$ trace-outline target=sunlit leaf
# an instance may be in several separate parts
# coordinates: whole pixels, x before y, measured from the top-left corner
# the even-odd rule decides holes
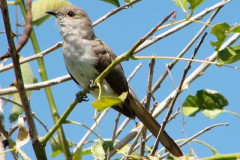
[[[123,93],[123,94],[118,97],[110,97],[104,96],[100,98],[102,99],[98,100],[95,100],[92,104],[92,106],[96,109],[97,109],[98,112],[101,112],[103,110],[118,104],[123,102],[125,99],[128,93],[126,92]]]
[[[207,117],[211,118],[212,119],[216,117],[220,114],[224,112],[222,109],[218,109],[210,110],[205,109],[204,111],[203,109],[203,114]]]
[[[187,0],[173,0],[176,4],[176,5],[182,9],[183,11],[183,12],[187,13],[187,10],[188,4]]]
[[[213,118],[223,112],[223,108],[227,106],[228,104],[228,102],[224,96],[218,92],[211,90],[198,90],[196,96],[192,95],[189,95],[186,99],[183,104],[183,114],[187,116],[195,116],[198,112],[203,111],[205,116],[208,116],[209,118]]]
[[[231,29],[231,32],[238,33],[240,33],[240,25],[239,25],[235,26],[235,27]]]
[[[37,80],[36,79],[29,64],[30,63],[25,63],[20,65],[22,73],[22,77],[23,77],[24,84],[31,84],[36,83]],[[22,108],[15,104],[12,105],[11,113],[9,117],[10,122],[12,122],[16,121],[20,114],[21,115],[23,112]],[[12,100],[20,104],[21,104],[21,100],[19,95],[20,94],[16,93],[12,95]],[[31,91],[28,91],[26,92],[28,97],[32,96],[31,95]]]
[[[33,24],[35,25],[39,25],[43,23],[46,19],[50,17],[50,15],[49,15],[44,12],[51,10],[57,10],[62,7],[65,6],[72,4],[66,0],[37,0],[32,3],[32,10]]]
[[[125,145],[124,147],[119,150],[118,149],[118,153],[127,155],[131,146],[129,145]],[[141,155],[136,151],[133,151],[131,154],[131,156],[138,157]]]
[[[199,106],[199,102],[197,96],[189,95],[186,99],[183,104],[183,109],[182,111],[184,115],[189,116],[195,116],[200,110],[201,109],[197,106]]]
[[[206,0],[186,0],[188,1],[190,5],[189,9],[191,9],[193,11],[203,2]]]
[[[63,152],[62,149],[61,144],[60,146],[59,138],[57,137],[53,138],[55,139],[51,138],[50,141],[50,142],[52,149],[51,157],[53,158],[59,155]],[[68,140],[67,139],[67,143],[68,147],[71,147],[75,145],[72,141]]]
[[[117,7],[120,7],[120,4],[118,0],[100,0],[114,5]]]
[[[211,45],[216,47],[215,49],[217,52],[225,40],[228,36],[228,35],[230,32],[231,27],[226,23],[224,22],[225,23],[217,24],[216,25],[212,27],[211,33],[215,35],[217,37],[217,41],[215,42],[211,41]]]
[[[57,139],[55,138],[57,140],[50,139],[50,142],[52,150],[51,157],[53,158],[57,156],[62,153],[62,150],[60,145]]]
[[[236,45],[238,46],[231,47],[227,47],[224,49],[218,52],[217,58],[218,56],[218,61],[223,64],[230,64],[240,60],[240,45]]]
[[[105,154],[102,144],[104,144],[100,141],[97,142],[91,147],[92,155],[93,156],[97,159],[102,160],[106,159],[105,158]]]

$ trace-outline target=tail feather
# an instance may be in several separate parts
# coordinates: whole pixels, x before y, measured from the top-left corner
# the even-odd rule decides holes
[[[130,103],[130,106],[133,111],[140,120],[149,131],[150,131],[156,138],[160,130],[161,126],[155,119],[154,117],[150,115],[148,111],[143,107],[137,98],[135,94],[130,87],[129,92],[128,99]],[[183,154],[179,147],[168,134],[164,131],[161,134],[159,141],[171,154],[177,157],[179,157],[183,156]]]

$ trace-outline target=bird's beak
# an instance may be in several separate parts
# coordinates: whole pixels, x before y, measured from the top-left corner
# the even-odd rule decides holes
[[[58,12],[54,10],[49,10],[51,11],[46,11],[45,13],[52,15],[56,17],[59,15],[59,12]]]

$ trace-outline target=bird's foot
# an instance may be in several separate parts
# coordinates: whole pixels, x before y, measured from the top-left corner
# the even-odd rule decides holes
[[[85,102],[89,101],[88,97],[86,96],[88,95],[84,95],[83,96],[82,91],[79,91],[76,95],[76,99],[78,103],[80,103],[84,101]]]
[[[99,87],[98,86],[93,80],[90,80],[90,85],[89,85],[91,90],[93,91],[94,90]]]

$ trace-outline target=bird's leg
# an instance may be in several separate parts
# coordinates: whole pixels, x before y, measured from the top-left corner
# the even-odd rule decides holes
[[[80,103],[84,101],[85,102],[89,101],[88,97],[86,96],[88,95],[84,95],[83,96],[82,91],[79,91],[76,95],[76,99],[78,103]]]

